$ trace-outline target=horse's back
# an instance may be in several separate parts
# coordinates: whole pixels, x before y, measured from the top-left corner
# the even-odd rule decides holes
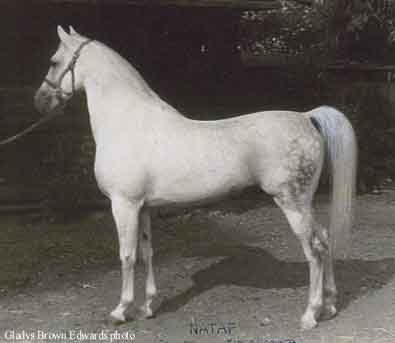
[[[288,172],[290,159],[299,159],[306,155],[305,146],[312,145],[317,133],[307,117],[295,112],[272,111],[256,113],[217,121],[198,121],[186,120],[182,125],[173,127],[171,136],[165,134],[166,139],[159,139],[162,143],[157,145],[154,152],[150,155],[149,167],[147,171],[150,175],[149,197],[152,203],[159,204],[171,202],[199,201],[205,197],[217,196],[232,190],[239,189],[255,184],[265,187],[269,192],[271,187],[285,181]]]

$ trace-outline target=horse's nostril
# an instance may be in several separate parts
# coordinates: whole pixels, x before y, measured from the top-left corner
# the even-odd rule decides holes
[[[46,94],[42,91],[38,91],[35,95],[34,97],[34,101],[35,107],[40,113],[43,113],[47,111],[50,101],[50,100],[47,94]]]

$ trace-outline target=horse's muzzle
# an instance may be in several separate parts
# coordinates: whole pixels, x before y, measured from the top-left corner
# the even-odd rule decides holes
[[[62,107],[63,109],[63,101],[60,101],[59,97],[51,90],[44,89],[40,88],[36,93],[34,97],[34,101],[35,107],[41,114],[46,114],[51,113],[55,111],[57,111]]]

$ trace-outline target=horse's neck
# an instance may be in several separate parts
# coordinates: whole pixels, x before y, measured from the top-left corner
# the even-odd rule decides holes
[[[176,110],[162,101],[149,87],[136,71],[128,63],[121,58],[118,62],[116,57],[108,56],[104,61],[96,60],[89,65],[90,70],[86,73],[84,86],[87,97],[88,108],[93,135],[97,144],[101,141],[105,141],[125,132],[132,136],[131,129],[137,132],[153,125],[160,125],[161,122],[177,119],[182,117]]]

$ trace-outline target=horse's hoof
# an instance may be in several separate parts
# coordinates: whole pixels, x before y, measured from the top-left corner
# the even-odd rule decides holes
[[[112,324],[116,325],[120,325],[126,322],[126,318],[124,314],[116,310],[115,310],[111,312],[110,316],[110,320]]]
[[[153,312],[151,308],[144,305],[143,305],[139,308],[141,315],[140,317],[143,319],[149,319],[154,317],[154,316]]]
[[[301,327],[302,331],[307,331],[312,329],[317,326],[317,322],[314,318],[313,316],[303,316],[301,320]]]
[[[335,306],[336,305],[325,305],[321,314],[320,318],[324,320],[328,320],[332,318],[337,315],[337,310]]]

